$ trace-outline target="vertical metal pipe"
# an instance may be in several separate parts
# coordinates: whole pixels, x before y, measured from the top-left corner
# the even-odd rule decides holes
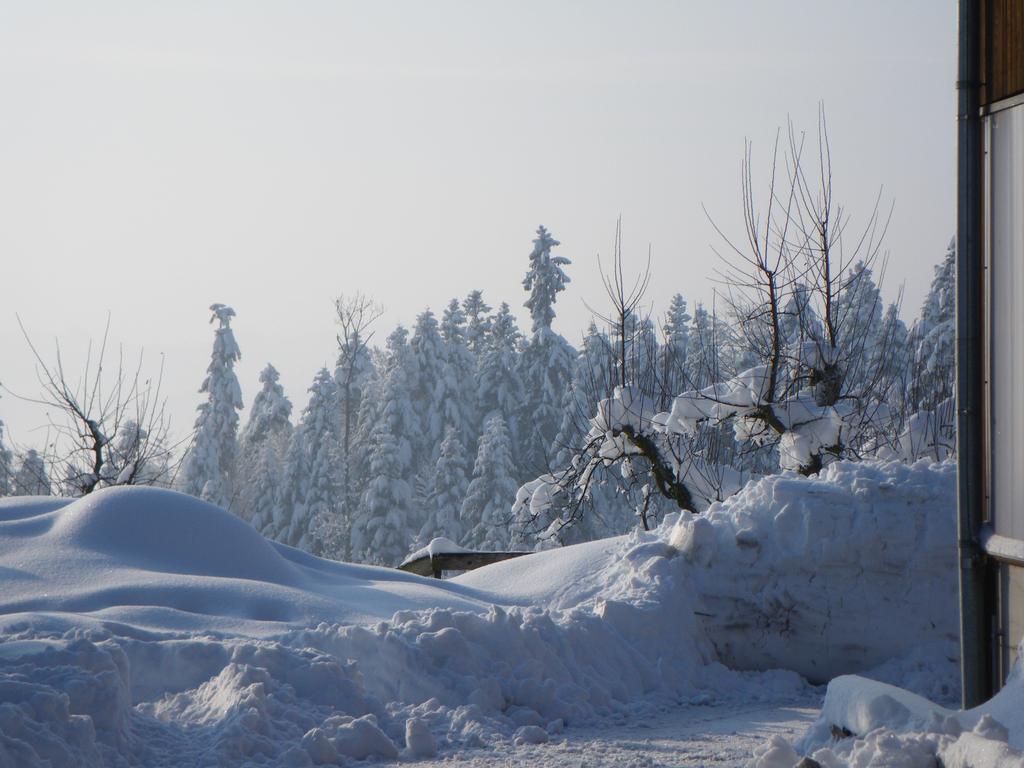
[[[985,448],[983,370],[985,360],[983,255],[982,250],[982,138],[979,105],[981,19],[978,0],[959,0],[958,40],[957,189],[957,369],[958,527],[960,574],[962,691],[964,708],[976,706],[991,697],[993,690],[993,655],[991,643],[992,596],[988,587],[988,568],[981,544],[981,531],[985,518]]]

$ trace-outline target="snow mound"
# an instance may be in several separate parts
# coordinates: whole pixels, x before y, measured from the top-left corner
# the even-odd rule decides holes
[[[24,612],[52,614],[56,625],[63,614],[73,614],[63,626],[81,625],[83,614],[99,622],[117,622],[154,630],[210,630],[269,636],[281,630],[280,624],[307,626],[322,622],[369,621],[387,618],[397,610],[444,607],[483,611],[488,605],[454,587],[390,569],[334,563],[267,540],[239,518],[205,502],[167,490],[137,487],[105,489],[67,504],[13,503],[0,508],[0,556],[6,585],[0,597],[0,613],[9,616]]]
[[[952,467],[862,464],[832,466],[817,479],[785,475],[757,482],[704,516],[669,516],[659,530],[523,556],[442,582],[388,569],[329,562],[265,540],[228,513],[186,496],[153,489],[111,489],[63,505],[14,501],[0,506],[0,554],[5,580],[0,612],[0,766],[317,765],[367,759],[411,759],[500,744],[540,749],[569,726],[613,724],[672,705],[807,699],[809,687],[792,669],[819,674],[904,654],[882,670],[894,680],[918,674],[932,656],[916,654],[919,626],[930,619],[947,633],[941,589],[952,542]],[[863,620],[868,615],[903,622],[902,636]],[[733,672],[718,661],[754,671]]]
[[[670,540],[692,567],[690,576],[700,599],[705,629],[723,663],[738,669],[793,668],[815,683],[843,674],[861,671],[907,653],[925,641],[954,644],[958,639],[955,489],[955,463],[931,464],[923,461],[912,465],[878,462],[835,462],[814,478],[785,473],[755,481],[725,501],[712,505],[704,515],[681,518]]]
[[[947,768],[1021,768],[1024,764],[1024,682],[1019,665],[1003,690],[988,702],[972,710],[955,711],[939,706],[916,694],[884,683],[855,676],[841,676],[829,684],[820,718],[797,744],[792,745],[778,737],[758,748],[750,768],[791,768],[804,754],[826,768],[892,768],[932,768],[938,764]]]
[[[539,745],[568,725],[598,723],[678,702],[714,700],[717,690],[753,690],[758,684],[718,667],[694,617],[693,598],[665,531],[624,537],[594,546],[539,555],[535,575],[506,594],[485,579],[441,582],[391,570],[326,562],[261,539],[244,523],[217,508],[175,493],[150,489],[112,489],[63,505],[39,505],[10,512],[0,523],[0,553],[11,587],[0,599],[4,643],[0,649],[0,766],[201,765],[315,765],[374,758],[391,760],[496,743]],[[778,689],[774,675],[755,695],[770,696]],[[803,683],[792,675],[787,692],[804,691]],[[557,607],[540,598],[561,589]],[[578,584],[552,582],[577,574]]]

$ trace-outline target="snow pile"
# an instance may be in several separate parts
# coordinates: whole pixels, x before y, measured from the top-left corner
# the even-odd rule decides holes
[[[724,665],[741,669],[793,668],[814,682],[878,665],[929,641],[946,648],[958,638],[955,509],[955,468],[954,464],[839,462],[812,478],[785,473],[752,482],[726,501],[712,505],[703,516],[686,515],[678,523],[670,541],[693,567],[689,577],[699,597],[705,629]]]
[[[68,504],[25,504],[16,499],[0,505],[0,552],[9,588],[0,600],[4,643],[0,652],[0,766],[150,765],[310,765],[373,757],[389,759],[501,742],[538,745],[570,725],[603,722],[662,705],[712,700],[709,690],[750,690],[763,697],[804,690],[796,675],[746,679],[711,664],[714,655],[695,621],[693,601],[665,532],[624,537],[568,551],[532,555],[498,572],[510,588],[505,595],[477,571],[473,579],[439,582],[385,569],[329,563],[265,540],[231,515],[195,499],[155,489],[111,489]]]
[[[952,592],[943,569],[952,570],[952,467],[834,464],[818,479],[788,475],[760,480],[704,516],[672,516],[656,531],[531,554],[439,582],[388,569],[327,562],[262,538],[244,522],[202,501],[156,489],[108,489],[71,503],[0,501],[0,554],[5,582],[0,608],[0,766],[199,765],[320,765],[372,758],[413,759],[470,747],[544,744],[569,727],[618,723],[672,705],[807,699],[809,688],[793,671],[733,672],[721,663],[747,670],[795,669],[815,677],[882,662],[877,676],[897,682],[917,679],[925,693],[936,688],[926,669],[956,626],[936,596]],[[926,637],[932,650],[915,648]]]
[[[937,705],[904,689],[856,676],[841,676],[830,683],[820,719],[795,746],[781,738],[774,738],[756,751],[750,768],[793,768],[804,754],[826,768],[890,768],[932,768],[938,764],[949,768],[1019,768],[1024,765],[1024,681],[1019,665],[1005,687],[996,697],[975,709],[957,712]]]

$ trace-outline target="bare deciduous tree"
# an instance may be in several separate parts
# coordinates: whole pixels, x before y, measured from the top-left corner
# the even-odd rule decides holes
[[[32,397],[10,392],[16,398],[46,408],[48,437],[42,454],[55,480],[68,495],[85,495],[103,486],[143,484],[170,485],[175,467],[174,452],[178,446],[171,445],[165,400],[162,396],[163,358],[155,379],[143,375],[143,354],[131,368],[126,364],[123,349],[118,348],[116,366],[111,376],[106,369],[110,324],[109,316],[97,350],[90,341],[82,374],[75,376],[66,369],[60,344],[55,340],[53,362],[46,361],[19,318],[19,326],[35,360],[37,376],[41,390],[38,396]]]

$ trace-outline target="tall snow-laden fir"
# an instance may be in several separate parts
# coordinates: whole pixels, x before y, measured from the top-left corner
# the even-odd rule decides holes
[[[529,256],[529,267],[522,286],[531,294],[524,305],[529,309],[532,320],[532,332],[536,334],[540,330],[549,329],[555,316],[554,305],[559,294],[570,280],[561,268],[572,263],[568,258],[561,256],[552,256],[551,249],[561,244],[541,225],[537,231],[533,249]]]
[[[237,474],[238,484],[236,512],[261,530],[273,519],[275,507],[280,498],[281,471],[270,471],[274,463],[280,464],[284,460],[292,430],[290,418],[292,405],[279,382],[279,372],[269,362],[258,377],[262,386],[253,401],[246,426],[241,434]]]
[[[671,299],[662,327],[663,342],[660,349],[658,370],[661,381],[661,407],[666,408],[671,397],[689,388],[687,381],[687,356],[689,351],[690,317],[687,311],[687,302],[681,294],[675,293]]]
[[[181,474],[180,489],[184,492],[204,499],[224,508],[230,508],[233,494],[232,482],[235,465],[239,416],[238,412],[243,406],[240,387],[234,371],[234,363],[241,358],[230,324],[236,312],[230,307],[217,303],[210,306],[212,312],[211,323],[217,323],[211,360],[199,391],[207,396],[206,401],[199,405],[193,441],[185,458]]]
[[[43,457],[36,449],[29,449],[23,456],[13,481],[13,494],[20,496],[47,496],[51,494],[51,485]]]
[[[0,497],[11,495],[14,476],[13,457],[13,453],[7,446],[4,439],[4,423],[0,420]]]
[[[466,339],[465,316],[457,299],[452,299],[444,313],[441,325],[441,333],[444,344],[444,366],[442,375],[443,389],[443,420],[446,430],[453,428],[457,430],[462,445],[467,449],[475,443],[479,430],[479,420],[476,381],[476,361]]]
[[[495,415],[500,415],[513,441],[519,437],[518,420],[523,410],[524,386],[521,378],[519,360],[522,337],[507,303],[502,303],[493,318],[478,372],[478,397],[480,411],[485,422]]]
[[[917,343],[914,379],[911,384],[912,400],[917,409],[928,410],[954,395],[956,362],[955,357],[956,246],[955,240],[951,240],[943,261],[936,267],[929,291],[922,308],[920,318],[913,331],[913,336]]]
[[[428,517],[420,532],[419,541],[424,544],[436,537],[444,537],[459,543],[463,539],[464,531],[460,511],[468,487],[469,464],[464,445],[460,439],[459,430],[452,426],[448,430],[440,447],[440,452],[433,474],[433,486],[427,500]]]
[[[285,396],[283,388],[279,383],[279,373],[273,365],[268,363],[258,376],[262,388],[256,395],[251,406],[248,420],[240,438],[242,455],[270,437],[288,436],[292,428],[290,417],[293,403]]]
[[[409,351],[416,378],[409,383],[411,405],[418,422],[413,449],[421,470],[424,466],[431,465],[436,457],[444,431],[444,414],[442,405],[445,394],[444,369],[445,365],[445,348],[434,313],[428,309],[418,316],[409,345]]]
[[[372,433],[373,452],[370,461],[370,478],[365,490],[358,517],[353,523],[351,535],[351,553],[353,558],[359,561],[387,565],[398,565],[413,544],[413,532],[411,527],[412,505],[412,490],[402,469],[399,443],[391,432],[388,420],[381,419],[375,426]]]
[[[529,258],[529,266],[523,285],[530,295],[524,305],[531,312],[532,334],[523,351],[520,362],[525,395],[520,423],[523,428],[518,436],[521,447],[517,462],[528,475],[546,471],[551,463],[550,452],[556,437],[560,419],[560,407],[570,380],[575,351],[569,343],[551,328],[555,315],[554,304],[569,280],[562,267],[571,263],[568,258],[551,254],[551,249],[560,244],[544,227],[539,226]]]
[[[380,395],[379,418],[385,422],[389,432],[395,441],[395,457],[397,470],[405,476],[415,472],[420,466],[422,457],[421,453],[414,455],[414,451],[423,452],[422,422],[414,410],[410,390],[411,384],[419,380],[419,371],[416,358],[412,354],[407,340],[408,332],[400,325],[388,338],[385,354],[382,389]],[[374,433],[371,425],[370,441],[374,440]]]
[[[487,305],[480,290],[472,290],[462,302],[462,307],[466,320],[466,338],[467,346],[479,361],[486,349],[491,328],[491,321],[490,317],[491,307]]]
[[[698,303],[695,307],[691,326],[687,338],[687,350],[684,371],[688,388],[701,389],[720,377],[720,366],[718,345],[714,332],[714,323],[710,314],[702,304]]]
[[[255,462],[251,466],[247,489],[248,503],[246,510],[246,516],[254,528],[265,536],[273,538],[285,517],[284,502],[284,475],[288,445],[271,439],[263,442],[258,451]]]
[[[473,470],[473,476],[461,509],[461,520],[466,532],[461,542],[467,547],[484,550],[500,550],[508,548],[512,537],[511,506],[516,497],[517,483],[514,477],[514,466],[509,433],[500,414],[494,414],[487,422],[479,445]]]
[[[336,383],[330,372],[324,368],[319,371],[309,389],[310,397],[299,424],[294,430],[287,456],[287,465],[285,473],[284,510],[286,517],[276,537],[285,543],[312,551],[320,550],[322,545],[313,532],[335,524],[338,513],[336,486],[338,477],[337,452],[337,420],[338,392]],[[331,556],[345,553],[331,552]]]
[[[134,419],[128,419],[120,425],[114,438],[107,446],[106,476],[110,485],[168,485],[171,478],[170,458],[171,452],[169,448],[152,436]]]
[[[360,493],[359,480],[361,468],[365,465],[365,458],[359,441],[360,425],[360,413],[364,403],[364,397],[373,386],[375,371],[368,347],[369,338],[363,335],[372,319],[366,312],[376,312],[371,303],[356,295],[354,302],[339,301],[339,314],[342,318],[343,329],[338,338],[339,352],[334,375],[338,386],[339,406],[338,420],[340,476],[339,481],[340,504],[345,516],[352,517],[358,505]]]

